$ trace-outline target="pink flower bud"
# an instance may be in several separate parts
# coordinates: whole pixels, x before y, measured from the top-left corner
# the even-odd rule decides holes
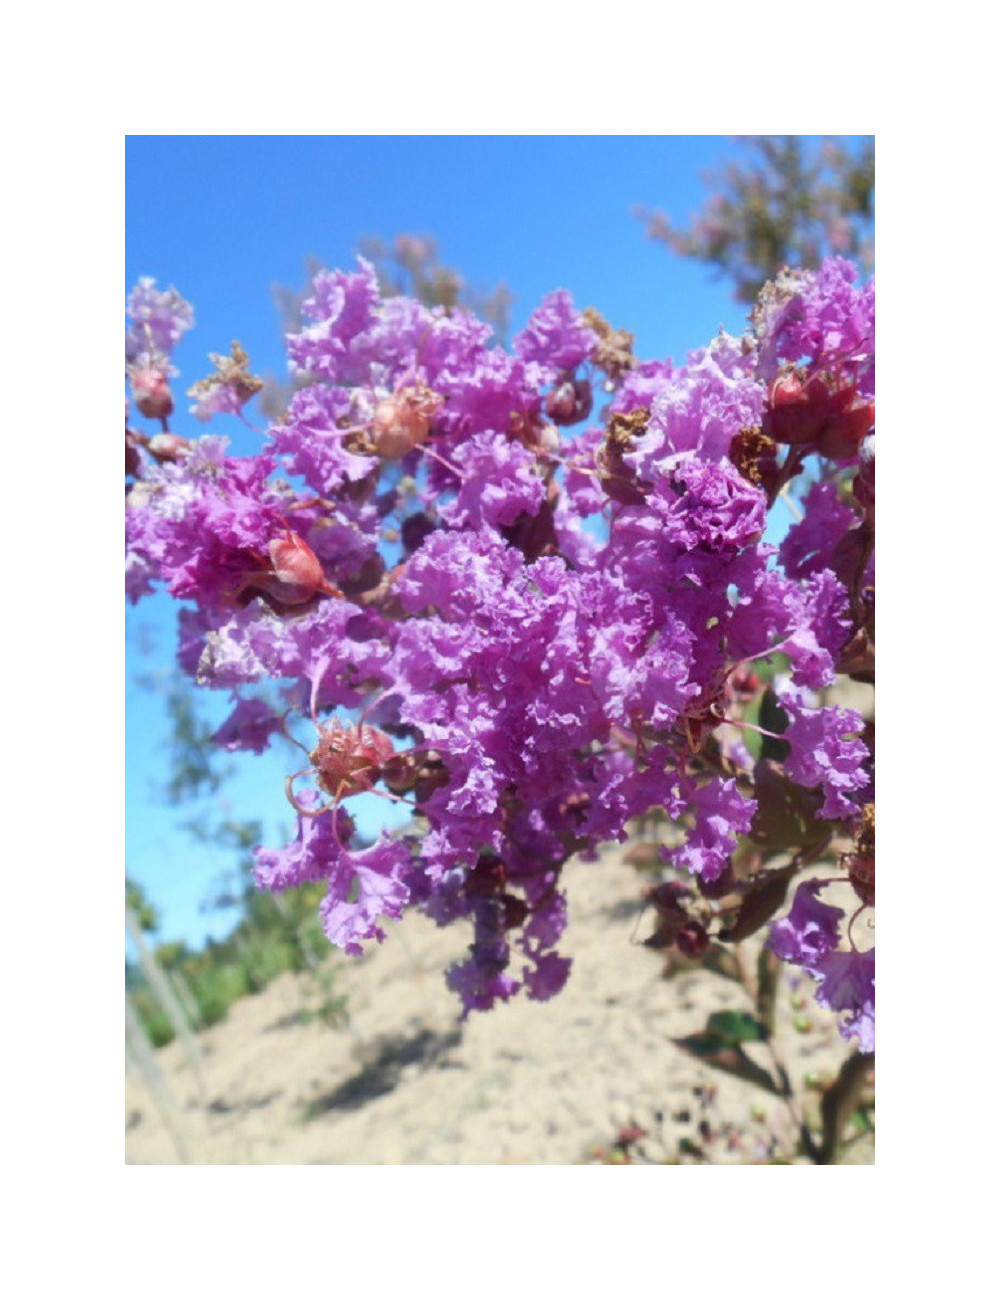
[[[545,413],[556,425],[571,425],[586,419],[592,410],[593,400],[591,384],[588,379],[574,379],[569,376],[563,378],[551,389],[546,398],[545,405]]]
[[[305,541],[295,533],[289,532],[287,536],[271,540],[268,545],[268,550],[275,573],[281,581],[316,588],[323,579],[322,568],[315,554]]]
[[[176,462],[185,454],[188,448],[188,440],[176,434],[170,433],[160,433],[152,436],[147,443],[147,449],[158,461]]]
[[[273,539],[268,543],[269,568],[257,569],[247,573],[240,582],[235,593],[236,599],[246,601],[256,593],[263,593],[265,599],[281,614],[304,604],[321,594],[343,599],[344,593],[326,580],[320,561],[307,543],[289,528],[284,535]]]
[[[138,409],[146,417],[152,419],[164,419],[169,416],[173,409],[173,401],[168,381],[164,372],[153,367],[147,367],[133,372],[131,379],[132,395]]]
[[[850,459],[857,454],[860,444],[872,428],[874,421],[874,403],[858,399],[848,389],[849,400],[835,403],[840,409],[832,409],[818,440],[818,449],[822,455],[838,460]]]

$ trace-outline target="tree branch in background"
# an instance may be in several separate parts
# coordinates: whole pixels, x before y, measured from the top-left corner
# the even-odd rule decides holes
[[[746,161],[730,163],[722,172],[708,173],[703,179],[711,192],[703,209],[684,230],[662,211],[636,210],[650,238],[663,243],[680,255],[708,263],[722,278],[731,279],[736,300],[752,304],[764,283],[785,266],[813,269],[830,253],[855,259],[870,271],[874,264],[874,138],[860,137],[860,147],[850,148],[842,138],[827,137],[816,147],[800,136],[734,137],[748,155]]]

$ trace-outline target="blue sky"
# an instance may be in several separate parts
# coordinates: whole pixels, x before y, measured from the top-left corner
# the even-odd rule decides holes
[[[729,138],[716,136],[556,137],[268,137],[131,136],[126,141],[125,293],[141,275],[154,276],[162,289],[173,284],[195,307],[195,326],[177,347],[173,429],[181,433],[224,432],[238,454],[258,450],[263,441],[234,419],[222,417],[205,427],[186,414],[185,388],[208,372],[207,352],[226,352],[235,338],[248,350],[255,373],[285,374],[285,362],[272,285],[302,287],[307,256],[331,267],[350,266],[363,236],[432,235],[442,261],[459,271],[472,288],[486,290],[504,281],[514,297],[510,332],[517,332],[546,292],[569,288],[579,306],[594,305],[613,325],[633,331],[640,358],[679,357],[708,341],[722,326],[739,334],[746,312],[707,268],[674,255],[646,237],[635,207],[661,208],[683,223],[701,207],[706,193],[701,174],[724,164],[737,152]],[[162,916],[159,938],[200,943],[207,934],[223,935],[232,924],[232,914],[205,915],[200,906],[231,859],[198,845],[181,824],[209,806],[169,807],[159,791],[169,772],[168,721],[162,697],[136,684],[137,675],[167,673],[174,655],[173,602],[159,597],[128,608],[126,616],[126,870],[145,887]],[[244,758],[220,793],[226,814],[263,820],[270,844],[283,843],[293,821],[281,787],[289,757]],[[203,691],[209,715],[220,720],[228,710],[226,698]],[[250,407],[251,422],[265,423]]]

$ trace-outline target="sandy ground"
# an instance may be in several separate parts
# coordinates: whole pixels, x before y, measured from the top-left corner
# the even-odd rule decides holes
[[[198,1035],[199,1072],[176,1041],[154,1054],[161,1094],[132,1066],[125,1075],[126,1164],[574,1164],[627,1159],[631,1163],[755,1163],[789,1151],[793,1129],[787,1104],[771,1092],[699,1062],[671,1041],[702,1029],[708,1013],[723,1008],[751,1009],[741,985],[704,969],[676,969],[664,978],[663,958],[638,942],[651,928],[651,914],[641,915],[639,874],[612,848],[596,863],[569,863],[565,873],[571,919],[562,949],[575,961],[568,986],[545,1005],[522,998],[459,1024],[457,999],[444,986],[443,972],[471,940],[460,925],[441,930],[418,914],[392,925],[386,942],[356,961],[334,954],[335,991],[348,997],[349,1024],[337,1029],[308,1014],[319,1003],[316,982],[308,975],[286,975],[233,1007],[226,1021]],[[792,1079],[835,1073],[848,1051],[830,1017],[787,982],[779,1000],[780,1041]],[[846,1161],[873,1163],[874,1139],[866,1135],[847,1148]],[[751,1044],[747,1053],[772,1073],[764,1045]],[[643,1133],[616,1150],[615,1140],[630,1127]],[[818,1105],[815,1092],[803,1089],[807,1113]]]

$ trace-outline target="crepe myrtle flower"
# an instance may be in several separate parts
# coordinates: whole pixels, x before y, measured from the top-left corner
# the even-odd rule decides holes
[[[841,924],[845,915],[842,909],[821,900],[819,895],[830,882],[820,879],[803,882],[797,888],[793,905],[785,917],[772,925],[767,945],[782,961],[799,966],[817,981],[816,1000],[831,1011],[842,1013],[839,1024],[842,1037],[856,1039],[860,1050],[866,1053],[874,1052],[874,949],[859,951],[852,943],[848,950],[841,949]]]
[[[514,350],[523,360],[540,365],[549,381],[558,381],[566,371],[571,373],[595,353],[600,342],[598,334],[587,324],[584,316],[576,311],[572,296],[568,291],[561,289],[548,295],[530,317],[526,327],[514,338]]]
[[[849,951],[832,951],[816,959],[809,968],[818,981],[816,996],[819,1003],[834,1012],[842,1013],[839,1024],[842,1036],[846,1039],[855,1039],[861,1053],[873,1053],[875,1049],[875,953],[874,948],[862,952],[853,948]]]
[[[384,918],[399,919],[411,897],[412,855],[407,841],[382,835],[374,845],[356,850],[350,846],[355,824],[342,808],[336,808],[334,818],[300,815],[297,837],[285,848],[280,850],[259,849],[255,856],[254,874],[257,886],[277,893],[307,883],[326,882],[327,894],[320,906],[321,923],[329,941],[350,955],[361,955],[365,940],[383,941],[386,933],[379,922]],[[304,811],[313,795],[303,793]]]
[[[821,901],[818,896],[827,883],[821,880],[803,882],[797,888],[792,907],[784,918],[772,925],[767,946],[783,961],[808,968],[819,958],[836,949],[840,940],[840,924],[845,914],[843,909]]]
[[[212,741],[221,748],[231,752],[246,751],[261,754],[268,748],[272,738],[282,730],[282,718],[264,700],[239,698],[231,713],[211,737]]]
[[[756,827],[755,756],[732,736],[761,732],[782,755],[763,760],[793,804],[857,832],[856,849],[841,866],[864,909],[874,902],[874,845],[863,834],[874,769],[859,713],[816,705],[810,691],[829,686],[856,630],[874,530],[873,293],[838,266],[787,278],[764,300],[751,337],[720,336],[682,363],[636,361],[622,339],[611,361],[609,331],[561,290],[546,298],[508,351],[474,315],[381,296],[373,267],[361,261],[355,270],[317,275],[288,350],[301,387],[261,454],[232,458],[219,437],[156,443],[130,429],[127,591],[136,600],[162,582],[181,602],[179,662],[203,684],[237,693],[217,743],[258,753],[288,731],[289,717],[239,693],[247,684],[283,682],[314,732],[285,788],[299,823],[291,844],[257,852],[255,874],[262,889],[325,881],[322,922],[329,939],[351,953],[382,933],[382,920],[418,906],[439,923],[469,923],[473,945],[447,978],[467,1014],[513,996],[552,997],[569,977],[569,959],[556,952],[567,916],[560,871],[575,853],[591,858],[653,808],[688,828],[664,857],[705,898],[729,887],[740,839]],[[771,926],[770,950],[816,977],[820,997],[866,1051],[874,1036],[873,954],[858,952],[818,880],[799,884],[787,914]],[[187,303],[145,281],[131,300],[127,355],[135,408],[148,419],[167,419],[173,347],[194,320]],[[803,518],[779,550],[764,541],[769,508],[809,449],[821,453]],[[345,803],[370,792],[413,806],[413,828],[358,849]],[[240,411],[251,383],[244,354],[235,350],[196,391],[196,416]],[[771,683],[788,723],[780,736],[750,720],[779,653],[791,676]],[[707,921],[680,913],[668,916],[677,945],[695,957],[708,943]],[[593,370],[604,368],[611,405],[574,438],[572,425],[593,419]],[[862,547],[845,559],[844,537]]]
[[[839,707],[813,708],[808,706],[806,693],[793,686],[786,686],[778,690],[778,697],[790,720],[782,738],[791,748],[785,761],[786,771],[800,784],[808,788],[818,787],[824,797],[818,816],[835,820],[857,818],[862,810],[857,796],[870,785],[870,774],[866,767],[871,756],[860,736],[864,728],[864,720],[856,710]]]
[[[141,277],[128,297],[126,310],[131,323],[125,338],[125,358],[128,365],[135,368],[154,367],[170,373],[169,360],[174,348],[184,333],[194,326],[194,308],[173,288],[163,291],[157,289],[155,278]]]
[[[712,778],[703,785],[695,786],[689,781],[680,782],[681,795],[688,803],[694,814],[694,823],[684,844],[679,848],[664,851],[663,858],[674,866],[688,871],[707,883],[712,883],[722,876],[738,843],[737,834],[749,831],[757,802],[740,794],[734,779]]]

